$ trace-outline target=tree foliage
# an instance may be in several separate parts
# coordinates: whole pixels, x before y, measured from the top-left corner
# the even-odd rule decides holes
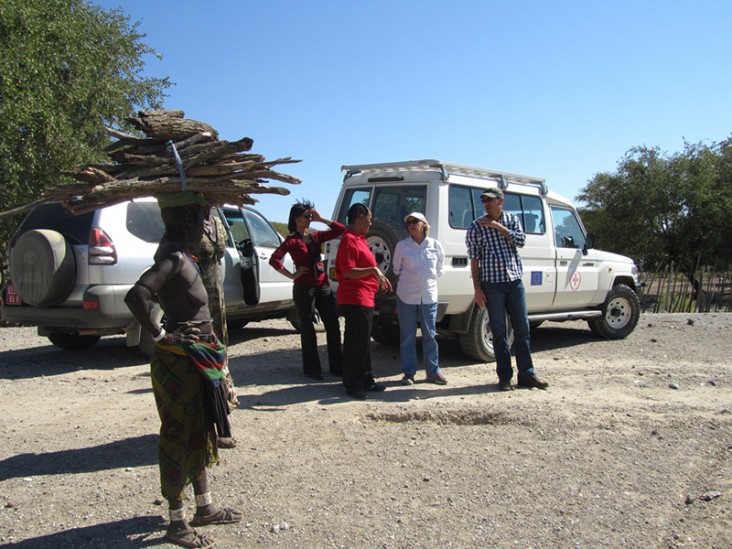
[[[3,0],[0,4],[0,184],[3,190],[0,210],[4,210],[27,203],[36,198],[43,188],[65,183],[61,171],[78,164],[99,160],[108,141],[103,131],[104,126],[125,128],[124,119],[139,110],[159,108],[170,84],[167,78],[143,77],[144,57],[156,53],[141,41],[145,37],[121,10],[106,11],[82,0]],[[9,235],[20,220],[11,218],[0,227],[0,249],[3,253]]]
[[[732,263],[732,248],[727,241],[732,227],[732,137],[724,142],[710,145],[685,143],[684,151],[670,155],[663,155],[658,148],[639,147],[631,148],[619,162],[616,173],[598,173],[581,191],[577,198],[586,204],[582,214],[588,229],[595,233],[604,248],[639,259],[649,268],[660,267],[672,261],[679,268],[690,271],[699,266],[727,267]]]

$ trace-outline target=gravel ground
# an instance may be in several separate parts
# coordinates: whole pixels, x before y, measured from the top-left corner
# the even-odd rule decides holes
[[[238,507],[246,514],[242,524],[205,527],[221,547],[415,548],[550,547],[732,547],[732,314],[678,315],[643,315],[635,332],[625,341],[605,341],[594,338],[583,322],[547,323],[534,332],[533,345],[536,371],[551,384],[549,390],[497,391],[494,364],[476,364],[465,358],[454,339],[441,339],[441,362],[449,383],[445,388],[423,383],[401,387],[397,349],[372,344],[375,373],[389,388],[363,403],[346,398],[337,378],[327,376],[324,383],[305,383],[300,369],[299,337],[285,321],[268,321],[232,331],[231,367],[241,405],[231,415],[238,447],[222,451],[222,462],[210,471],[214,503]],[[159,492],[156,447],[158,425],[146,361],[120,337],[104,339],[93,349],[71,353],[56,349],[31,328],[0,328],[0,435],[0,544],[24,548],[174,547],[162,541],[168,512]]]

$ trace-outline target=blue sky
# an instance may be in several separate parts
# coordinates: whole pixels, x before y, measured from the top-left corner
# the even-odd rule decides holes
[[[300,197],[312,199],[323,216],[330,216],[342,182],[341,165],[432,158],[546,178],[549,188],[574,199],[595,173],[614,171],[618,161],[633,146],[648,145],[670,153],[682,151],[684,141],[712,143],[732,137],[732,65],[729,29],[732,24],[732,3],[727,0],[602,1],[388,0],[268,0],[262,1],[96,0],[104,9],[121,8],[146,36],[143,41],[164,57],[162,61],[150,57],[146,71],[149,76],[167,76],[174,82],[164,107],[185,110],[186,117],[210,123],[226,141],[251,136],[255,151],[270,159],[288,155],[303,161],[280,169],[304,180],[288,197],[261,195],[257,208],[273,221],[286,221],[291,202]]]

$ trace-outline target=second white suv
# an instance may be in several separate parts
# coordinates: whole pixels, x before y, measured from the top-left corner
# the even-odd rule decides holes
[[[164,229],[157,200],[150,198],[143,198],[114,205],[76,216],[71,215],[58,203],[48,203],[35,208],[25,218],[11,240],[9,248],[9,277],[4,277],[4,286],[0,289],[3,321],[10,323],[37,326],[39,334],[47,337],[56,346],[70,350],[90,347],[106,335],[126,333],[127,346],[137,346],[149,356],[154,345],[149,333],[141,329],[124,303],[125,295],[143,272],[150,267]],[[272,269],[268,262],[272,252],[282,243],[282,238],[267,220],[251,207],[225,206],[215,211],[224,222],[228,237],[223,267],[227,321],[239,324],[275,317],[288,317],[296,328],[299,324],[293,307],[291,282]]]
[[[467,228],[476,218],[485,214],[479,197],[486,188],[497,187],[504,191],[504,209],[520,216],[526,235],[526,245],[519,251],[524,267],[524,282],[530,321],[534,326],[546,320],[586,319],[594,334],[608,338],[622,338],[632,332],[638,322],[640,307],[635,291],[638,285],[636,265],[630,258],[593,249],[594,237],[586,233],[578,213],[569,200],[549,190],[543,179],[473,167],[437,160],[413,161],[343,166],[344,180],[332,218],[345,223],[346,214],[352,203],[361,202],[372,210],[373,224],[366,238],[382,271],[394,282],[391,260],[396,243],[407,235],[403,219],[412,211],[424,213],[431,227],[430,235],[440,241],[445,251],[444,275],[438,281],[438,329],[440,333],[458,336],[465,354],[475,359],[487,361],[494,359],[492,342],[486,309],[474,306],[473,289],[465,239]],[[372,335],[380,343],[398,342],[398,321],[394,296],[378,295]],[[331,241],[324,246],[331,284],[336,285],[334,263],[339,241]]]

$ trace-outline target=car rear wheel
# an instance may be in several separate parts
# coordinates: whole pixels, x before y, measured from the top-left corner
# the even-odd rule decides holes
[[[400,342],[400,332],[398,326],[385,326],[375,322],[372,327],[371,337],[378,343],[385,346],[399,346]]]
[[[75,282],[75,261],[72,247],[63,235],[56,231],[41,229],[29,231],[21,235],[14,246],[10,258],[10,272],[14,287],[24,303],[37,307],[51,307],[61,304],[69,295]]]
[[[64,350],[78,350],[90,348],[96,344],[100,340],[100,336],[92,335],[83,335],[63,333],[52,333],[47,336],[52,344]]]
[[[460,334],[459,338],[460,344],[465,354],[474,359],[485,362],[491,362],[495,361],[495,353],[493,343],[493,337],[489,321],[489,316],[485,307],[479,307],[475,306],[472,319],[467,332]],[[512,345],[514,337],[512,326],[508,317],[506,317],[506,324],[508,335],[508,341],[509,347]]]

